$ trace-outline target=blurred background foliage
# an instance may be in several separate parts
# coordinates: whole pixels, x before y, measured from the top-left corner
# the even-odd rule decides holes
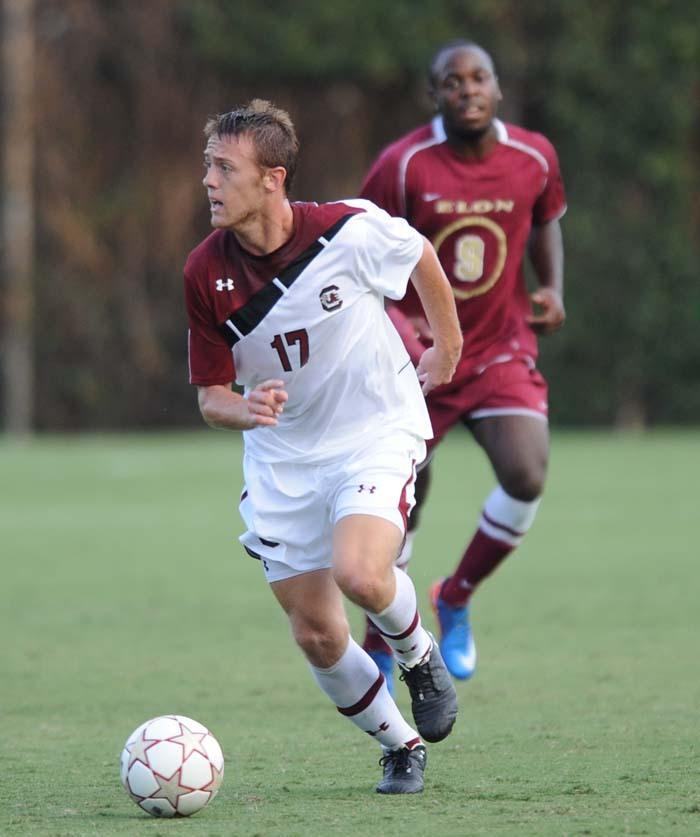
[[[700,10],[681,0],[642,0],[635,4],[594,0],[483,0],[386,3],[381,0],[269,0],[264,4],[245,0],[34,0],[35,72],[33,106],[35,230],[33,275],[33,426],[40,430],[118,429],[199,425],[194,394],[188,384],[181,272],[188,251],[210,231],[200,169],[205,117],[261,95],[290,110],[299,130],[303,153],[293,196],[299,199],[334,199],[356,195],[369,164],[384,145],[430,116],[424,73],[435,48],[453,36],[480,41],[495,57],[505,97],[501,117],[548,135],[559,152],[570,207],[565,217],[567,327],[541,344],[541,365],[550,382],[553,424],[637,426],[700,421],[700,174]],[[10,114],[3,108],[5,135]]]

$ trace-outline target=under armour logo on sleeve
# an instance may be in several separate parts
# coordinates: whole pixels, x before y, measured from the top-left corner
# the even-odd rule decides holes
[[[220,292],[225,291],[232,291],[234,288],[234,283],[232,279],[227,277],[226,279],[220,278],[216,280],[216,290]]]

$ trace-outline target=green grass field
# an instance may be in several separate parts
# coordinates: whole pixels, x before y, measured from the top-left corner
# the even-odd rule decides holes
[[[18,446],[0,442],[2,577],[0,584],[1,835],[374,835],[695,835],[700,833],[700,621],[697,604],[700,582],[696,537],[700,431],[638,435],[556,433],[549,486],[536,524],[520,550],[476,595],[472,612],[481,664],[473,682],[458,685],[462,714],[447,741],[430,747],[424,795],[390,799],[374,793],[380,749],[340,716],[317,689],[256,564],[238,546],[239,437],[205,431],[189,435],[49,438]],[[210,726],[225,750],[226,772],[221,792],[208,808],[189,820],[153,820],[130,801],[119,784],[118,760],[123,742],[135,726],[156,714],[187,714]],[[466,435],[455,434],[439,450],[438,468],[412,568],[428,625],[433,625],[424,594],[430,580],[452,568],[492,481],[481,455]],[[359,613],[349,611],[359,631]]]

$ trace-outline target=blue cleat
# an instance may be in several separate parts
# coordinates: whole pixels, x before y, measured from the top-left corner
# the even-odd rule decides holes
[[[453,607],[444,602],[441,597],[441,592],[444,578],[435,582],[430,588],[429,593],[430,601],[440,628],[440,650],[445,664],[451,675],[457,679],[464,680],[471,678],[475,671],[477,658],[475,645],[472,635],[469,619],[469,606]]]
[[[395,660],[392,654],[382,650],[366,650],[367,654],[374,660],[385,679],[388,690],[393,699],[395,697],[394,686],[394,676]]]

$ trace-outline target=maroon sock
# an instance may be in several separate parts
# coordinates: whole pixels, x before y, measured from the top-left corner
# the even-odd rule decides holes
[[[374,623],[366,616],[366,631],[364,640],[362,646],[365,651],[378,651],[387,653],[393,655],[392,649],[385,641],[381,633]]]
[[[478,528],[453,575],[444,582],[440,597],[449,605],[453,607],[462,607],[467,603],[474,590],[481,581],[489,575],[515,547],[490,537]]]

